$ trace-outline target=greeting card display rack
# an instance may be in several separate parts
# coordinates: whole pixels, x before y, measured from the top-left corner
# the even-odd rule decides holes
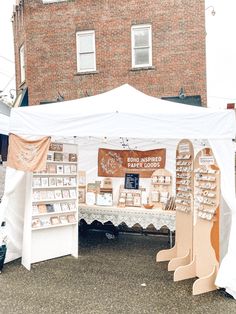
[[[176,207],[176,231],[175,246],[172,248],[167,250],[163,250],[157,253],[156,260],[157,262],[164,261],[169,261],[168,266],[168,271],[174,271],[174,280],[177,280],[178,276],[178,267],[188,264],[192,260],[193,234],[193,168],[194,152],[192,142],[186,139],[182,139],[178,144],[176,152],[176,201],[175,199]]]
[[[154,204],[154,207],[161,208],[159,209],[164,209],[170,198],[172,194],[172,176],[170,172],[168,170],[164,169],[159,169],[155,171],[154,171],[151,177],[151,182],[150,199],[152,204]]]
[[[179,267],[178,280],[180,280],[197,277],[199,278],[194,282],[192,290],[193,295],[204,293],[210,291],[216,290],[218,288],[214,284],[219,266],[219,213],[220,191],[220,172],[212,152],[211,148],[204,148],[196,156],[194,165],[195,169],[194,185],[195,187],[195,198],[194,202],[195,216],[193,238],[193,259],[188,265]]]
[[[125,189],[123,185],[121,185],[119,190],[118,207],[141,207],[142,205],[142,190],[141,186],[138,190],[132,189]]]
[[[79,170],[78,173],[78,198],[79,204],[81,204],[85,203],[86,195],[86,171]]]
[[[26,186],[26,203],[23,238],[22,263],[29,271],[31,267],[31,264],[42,261],[66,255],[78,256],[78,205],[77,150],[77,145],[60,143],[51,143],[48,153],[46,167],[45,171],[31,174],[27,173]]]

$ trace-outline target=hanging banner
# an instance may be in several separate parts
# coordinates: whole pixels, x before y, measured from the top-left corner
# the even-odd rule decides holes
[[[46,169],[46,165],[47,154],[51,140],[51,137],[44,137],[39,140],[30,141],[22,138],[14,134],[10,134],[9,139],[9,144],[8,157],[7,166],[15,169],[27,172],[41,171]]]
[[[107,177],[124,177],[126,173],[139,173],[140,177],[145,178],[149,178],[155,170],[165,167],[166,153],[166,149],[158,149],[145,151],[131,150],[116,150],[106,149],[100,148],[98,152],[98,176]]]

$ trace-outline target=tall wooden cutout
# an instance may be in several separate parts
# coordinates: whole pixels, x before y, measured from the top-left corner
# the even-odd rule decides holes
[[[195,176],[194,180],[195,196],[194,230],[193,237],[193,261],[186,266],[180,267],[176,270],[174,278],[175,281],[196,277],[200,278],[194,281],[192,293],[195,295],[218,289],[214,284],[219,265],[219,213],[220,183],[220,175],[219,170],[212,152],[210,148],[205,148],[196,155],[194,166],[195,166]]]
[[[186,139],[182,139],[179,143],[177,147],[176,154],[176,235],[175,246],[172,248],[167,250],[163,250],[157,253],[156,260],[157,262],[170,260],[168,267],[168,271],[175,271],[178,267],[186,265],[190,263],[192,259],[193,235],[193,168],[194,152],[192,142]]]

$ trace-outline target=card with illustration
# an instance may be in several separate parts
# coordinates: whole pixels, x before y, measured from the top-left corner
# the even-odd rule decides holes
[[[70,194],[70,198],[76,198],[76,190],[74,189],[70,189],[69,194]]]
[[[64,172],[63,165],[57,165],[57,168],[56,166],[57,172],[56,170],[57,174],[63,174]]]
[[[49,177],[49,186],[51,187],[55,187],[56,185],[56,178],[54,177]]]
[[[70,198],[69,190],[63,190],[62,193],[63,198],[66,199]]]
[[[75,223],[76,221],[75,215],[68,215],[67,218],[69,223]]]
[[[32,220],[32,228],[36,228],[41,227],[41,223],[39,218],[35,218],[33,219]]]
[[[61,199],[62,197],[62,191],[59,189],[57,189],[54,191],[55,199]]]
[[[41,178],[39,177],[34,177],[33,180],[33,187],[41,187]]]
[[[56,212],[61,212],[62,211],[61,204],[56,202],[56,204],[55,202],[53,206],[55,211]]]
[[[49,183],[49,181],[48,177],[42,177],[41,180],[41,186],[44,187],[48,187]]]
[[[67,174],[71,174],[71,166],[69,165],[64,165],[64,173]]]
[[[63,186],[63,178],[62,177],[58,177],[56,180],[56,185],[59,186]]]
[[[63,154],[61,153],[55,152],[54,155],[54,161],[58,161],[56,162],[60,161],[58,162],[63,161]]]
[[[63,215],[59,217],[61,223],[64,224],[68,223],[68,221],[67,216]]]
[[[52,225],[56,225],[60,223],[59,218],[58,216],[54,216],[50,217],[50,220]]]
[[[66,203],[62,203],[61,206],[63,212],[69,211],[69,205]]]

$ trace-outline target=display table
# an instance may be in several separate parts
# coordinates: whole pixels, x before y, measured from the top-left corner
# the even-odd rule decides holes
[[[79,220],[83,219],[89,224],[96,220],[102,223],[110,221],[116,226],[124,222],[128,227],[132,227],[138,223],[141,227],[146,228],[152,224],[158,231],[161,227],[166,226],[170,231],[170,235],[171,241],[172,239],[172,233],[175,229],[175,211],[165,211],[157,208],[153,209],[148,209],[136,207],[124,207],[126,208],[113,207],[97,206],[95,205],[91,206],[80,204],[79,207]],[[169,244],[172,246],[172,240]]]

